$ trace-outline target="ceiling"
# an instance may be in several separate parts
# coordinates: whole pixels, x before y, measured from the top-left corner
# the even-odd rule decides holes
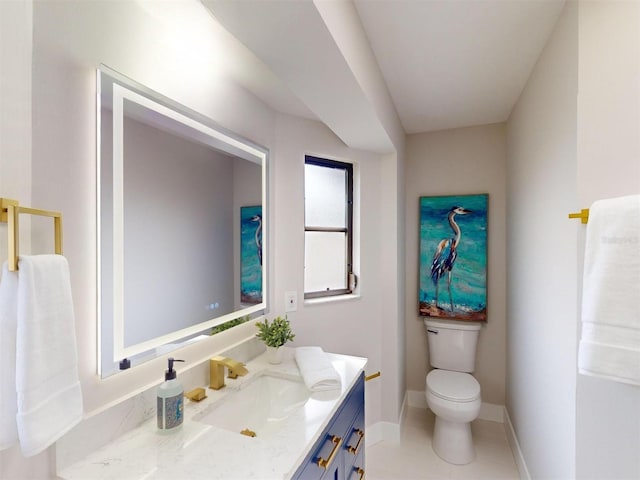
[[[355,4],[369,40],[406,132],[413,133],[472,125],[501,122],[507,119],[531,72],[562,9],[564,1],[552,0],[442,0],[386,1],[356,0]]]
[[[415,133],[506,121],[526,82],[563,8],[565,0],[208,0],[201,0],[217,21],[252,53],[243,55],[244,72],[269,70],[272,74],[269,88],[260,85],[251,74],[242,75],[245,85],[264,101],[278,111],[323,121],[348,145],[375,151],[390,151],[387,99],[405,133]]]

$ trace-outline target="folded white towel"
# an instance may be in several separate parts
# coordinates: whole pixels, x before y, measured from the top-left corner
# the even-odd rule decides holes
[[[0,284],[0,417],[0,451],[9,448],[18,443],[18,437],[16,421],[16,414],[17,410],[15,374],[16,368],[16,344],[18,280],[17,273],[8,271],[7,262],[4,262]]]
[[[340,388],[341,384],[341,379],[338,373],[332,365],[330,360],[325,352],[319,347],[297,347],[295,353],[295,358],[307,388],[312,391],[319,391],[330,390]]]
[[[24,456],[33,456],[44,450],[81,421],[83,412],[82,395],[78,377],[75,326],[68,263],[62,255],[36,255],[19,257],[16,351],[17,424],[21,448]]]
[[[596,201],[590,209],[586,238],[583,284],[582,323],[582,334],[579,348],[578,365],[580,373],[640,386],[640,195]]]

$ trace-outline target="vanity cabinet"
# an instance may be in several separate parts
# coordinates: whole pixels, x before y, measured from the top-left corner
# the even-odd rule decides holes
[[[266,407],[256,416],[256,421],[281,412],[270,408],[271,399],[281,410],[290,399],[297,406],[297,388],[291,396],[279,387],[256,394],[255,386],[272,385],[268,378],[299,383],[305,399],[308,394],[294,357],[295,350],[284,347],[283,362],[277,365],[268,364],[265,354],[247,362],[248,374],[240,377],[221,391],[213,391],[201,402],[188,402],[184,409],[184,422],[181,429],[170,435],[159,435],[156,423],[152,418],[100,447],[88,452],[78,461],[70,462],[68,458],[78,458],[77,451],[93,433],[93,422],[88,422],[84,431],[69,434],[57,442],[58,478],[66,480],[99,480],[157,478],[167,479],[204,478],[215,480],[241,479],[246,480],[282,479],[325,480],[361,480],[364,474],[365,452],[364,370],[368,361],[364,358],[328,353],[328,358],[340,374],[342,382],[340,390],[311,395],[311,401],[300,407],[286,410],[284,419],[270,432],[259,432],[256,438],[241,435],[238,428],[223,428],[225,424],[207,420],[209,414],[224,412],[250,429],[254,422],[246,409]],[[289,399],[274,400],[281,394]],[[254,399],[260,407],[252,407]],[[226,408],[237,404],[237,408]]]
[[[306,458],[295,473],[292,478],[296,480],[356,480],[364,478],[365,458],[364,450],[365,438],[364,393],[364,374],[361,375],[338,410],[333,416]]]

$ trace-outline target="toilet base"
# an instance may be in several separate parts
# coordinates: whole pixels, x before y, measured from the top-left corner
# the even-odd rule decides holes
[[[453,464],[462,465],[470,463],[475,457],[475,448],[473,444],[471,430],[470,422],[453,422],[436,416],[432,446],[437,455],[447,462]]]

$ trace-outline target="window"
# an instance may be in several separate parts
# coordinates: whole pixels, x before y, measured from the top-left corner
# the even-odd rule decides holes
[[[305,156],[305,274],[304,279],[305,298],[310,298],[348,294],[355,288],[355,277],[352,264],[353,192],[353,164],[309,156]]]

